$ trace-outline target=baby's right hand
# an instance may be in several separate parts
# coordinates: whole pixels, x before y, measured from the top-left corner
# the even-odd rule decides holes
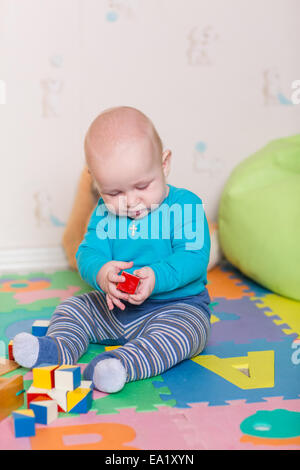
[[[97,282],[100,287],[106,294],[106,299],[108,307],[110,310],[114,308],[114,304],[123,310],[125,309],[125,305],[118,299],[128,300],[128,294],[125,293],[116,288],[117,283],[125,281],[125,277],[118,275],[121,270],[124,270],[132,267],[133,263],[132,261],[128,262],[122,261],[110,261],[104,264],[98,273],[96,278]]]

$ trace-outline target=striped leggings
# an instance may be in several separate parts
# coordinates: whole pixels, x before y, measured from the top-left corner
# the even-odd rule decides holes
[[[96,357],[97,361],[110,357],[118,358],[122,363],[127,373],[127,382],[143,379],[160,374],[178,363],[201,353],[206,345],[210,328],[210,322],[207,314],[198,307],[181,301],[172,302],[163,301],[154,307],[153,302],[147,303],[149,310],[139,315],[140,307],[123,301],[126,307],[123,311],[116,307],[112,310],[108,309],[104,294],[96,290],[91,292],[69,298],[57,306],[51,319],[47,335],[55,340],[58,350],[59,364],[75,364],[82,355],[87,351],[89,343],[108,344],[122,344],[117,348],[103,353]]]

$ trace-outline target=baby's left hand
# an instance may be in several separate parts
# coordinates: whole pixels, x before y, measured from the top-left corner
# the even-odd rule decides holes
[[[135,305],[139,305],[145,301],[151,294],[154,288],[155,284],[155,272],[149,267],[147,266],[134,271],[133,274],[139,277],[140,279],[137,289],[135,294],[130,294],[127,301]]]

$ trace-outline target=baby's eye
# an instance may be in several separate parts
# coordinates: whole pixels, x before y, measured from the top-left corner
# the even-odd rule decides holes
[[[142,190],[147,188],[148,184],[145,185],[141,187],[137,187],[138,190]]]

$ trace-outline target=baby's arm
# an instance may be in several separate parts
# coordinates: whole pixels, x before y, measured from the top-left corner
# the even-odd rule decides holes
[[[97,226],[103,217],[103,213],[98,203],[90,219],[84,239],[79,246],[76,255],[77,266],[82,279],[96,289],[104,293],[103,289],[100,286],[97,281],[97,276],[101,268],[108,262],[112,260],[112,255],[109,238],[99,237],[101,234],[99,229],[97,236]]]
[[[185,201],[181,201],[187,204],[193,204],[193,212],[185,211],[184,204],[182,204],[182,215],[181,222],[175,221],[175,227],[171,227],[170,234],[173,253],[169,256],[155,263],[148,265],[155,272],[155,285],[152,294],[157,294],[171,291],[188,284],[205,275],[209,261],[210,249],[210,240],[208,224],[204,211],[201,199],[193,193],[189,192]],[[176,238],[175,234],[179,236],[182,234],[181,238]],[[189,213],[193,217],[187,217]],[[194,233],[196,233],[193,238],[191,238]]]
[[[114,304],[123,309],[124,305],[119,299],[128,300],[128,295],[116,289],[117,283],[125,280],[117,274],[122,270],[132,267],[132,262],[112,260],[112,252],[109,239],[101,224],[104,214],[103,206],[98,204],[91,216],[84,239],[77,250],[76,257],[79,272],[83,280],[99,291],[106,295],[106,301],[110,310]]]

